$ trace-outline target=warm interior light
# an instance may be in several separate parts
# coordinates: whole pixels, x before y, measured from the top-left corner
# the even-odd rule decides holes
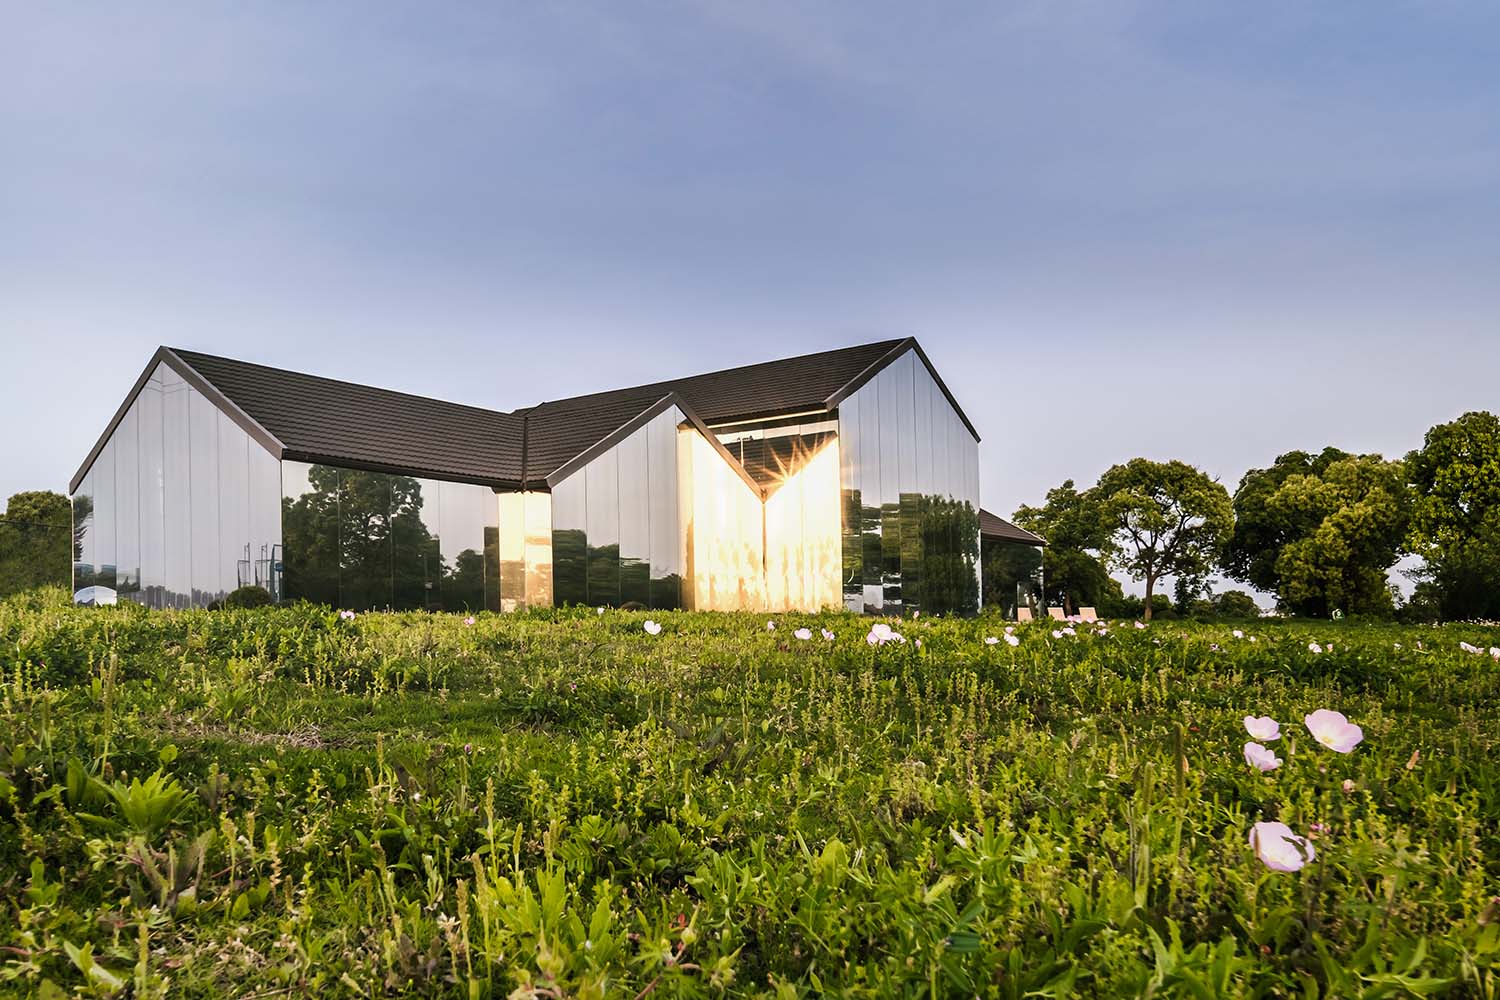
[[[799,460],[796,471],[788,475],[765,503],[765,553],[768,608],[776,610],[813,610],[841,605],[842,558],[840,505],[840,464],[838,442],[833,438],[804,460]]]

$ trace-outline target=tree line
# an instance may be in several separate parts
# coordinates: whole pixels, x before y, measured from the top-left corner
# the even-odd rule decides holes
[[[1248,470],[1232,495],[1208,474],[1184,462],[1135,459],[1109,468],[1094,485],[1080,490],[1071,479],[1048,492],[1041,506],[1021,506],[1014,522],[1048,539],[1043,561],[1047,602],[1069,608],[1094,605],[1109,615],[1129,605],[1111,570],[1145,583],[1144,617],[1171,605],[1156,590],[1163,577],[1173,577],[1178,608],[1242,609],[1249,596],[1234,591],[1213,600],[1208,582],[1216,572],[1274,595],[1280,611],[1305,618],[1350,615],[1425,620],[1500,619],[1500,418],[1481,410],[1429,429],[1421,447],[1398,459],[1352,454],[1330,446],[1317,453],[1296,450],[1279,456],[1269,468]],[[1421,564],[1405,572],[1416,586],[1408,600],[1389,582],[1388,571],[1405,556],[1420,556]]]

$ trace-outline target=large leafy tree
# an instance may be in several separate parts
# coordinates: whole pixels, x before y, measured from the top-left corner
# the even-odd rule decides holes
[[[1079,491],[1071,479],[1047,493],[1044,504],[1038,507],[1023,506],[1015,512],[1014,522],[1048,541],[1043,553],[1044,590],[1049,604],[1061,604],[1070,614],[1079,606],[1104,606],[1119,588],[1110,578],[1105,560],[1111,544],[1111,529],[1091,491]]]
[[[1107,470],[1091,493],[1110,535],[1111,559],[1120,570],[1145,583],[1145,617],[1150,619],[1156,582],[1163,576],[1176,575],[1200,578],[1215,564],[1233,527],[1231,498],[1225,488],[1203,472],[1182,461],[1157,462],[1138,457]]]
[[[1408,475],[1415,494],[1407,539],[1412,550],[1425,558],[1426,567],[1417,573],[1426,596],[1434,597],[1443,618],[1500,618],[1500,419],[1490,412],[1469,412],[1454,421],[1433,427],[1426,434],[1423,447],[1407,456]]]
[[[1411,503],[1404,461],[1388,461],[1377,455],[1355,455],[1330,447],[1316,455],[1298,450],[1279,456],[1270,468],[1249,470],[1232,498],[1236,524],[1221,562],[1227,574],[1276,595],[1283,608],[1297,615],[1324,617],[1336,609],[1367,614],[1389,614],[1393,609],[1386,573],[1400,555],[1410,519]]]
[[[12,495],[0,520],[0,597],[44,585],[67,585],[70,579],[72,560],[72,511],[68,497],[50,491],[28,491]]]

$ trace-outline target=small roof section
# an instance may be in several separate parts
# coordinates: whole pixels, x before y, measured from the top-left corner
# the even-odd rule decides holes
[[[981,508],[979,515],[981,536],[1032,545],[1045,546],[1046,542],[1042,537],[1012,523],[985,509]]]
[[[157,363],[167,363],[279,458],[478,483],[501,489],[546,489],[670,400],[706,433],[707,426],[832,409],[907,351],[915,351],[975,439],[979,437],[914,338],[881,341],[644,385],[547,402],[509,412],[491,410],[180,349],[160,348],[71,482],[74,492]]]

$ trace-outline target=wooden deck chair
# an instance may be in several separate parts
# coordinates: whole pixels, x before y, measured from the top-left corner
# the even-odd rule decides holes
[[[1033,621],[1032,611],[1030,607],[1018,607],[1016,613],[1018,622],[1029,622]]]
[[[1050,618],[1060,621],[1066,620],[1065,618],[1064,609],[1061,607],[1054,606],[1047,609]]]
[[[1079,609],[1079,615],[1084,622],[1094,622],[1099,621],[1095,607],[1083,607]]]

